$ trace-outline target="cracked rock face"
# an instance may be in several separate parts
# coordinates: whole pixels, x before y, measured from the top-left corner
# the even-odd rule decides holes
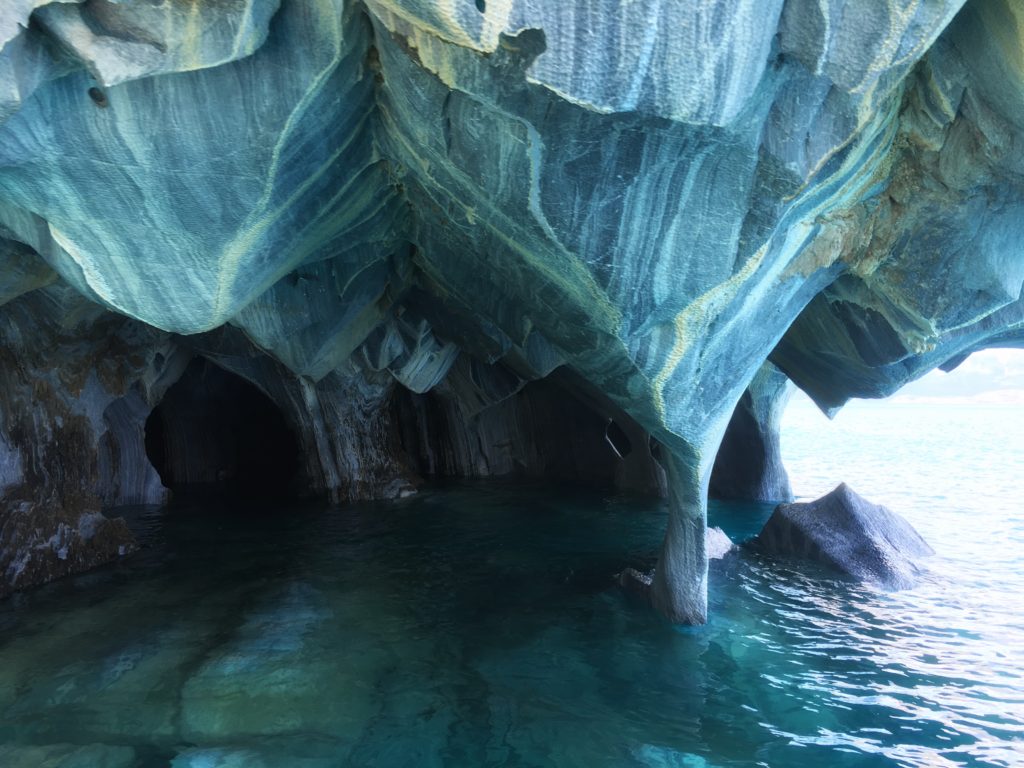
[[[392,410],[395,388],[457,403],[449,409],[476,419],[499,404],[522,409],[533,401],[515,394],[561,367],[580,383],[573,396],[662,446],[662,469],[631,469],[645,483],[667,481],[672,515],[652,590],[654,603],[676,621],[703,621],[706,608],[705,500],[713,461],[737,402],[750,386],[746,430],[771,448],[771,407],[755,377],[767,359],[829,412],[851,397],[878,396],[989,345],[1020,345],[1024,334],[1024,167],[1023,10],[1010,0],[911,2],[773,0],[595,3],[270,0],[141,3],[16,1],[0,11],[0,301],[60,289],[164,339],[139,349],[143,359],[161,344],[181,345],[257,385],[277,403],[300,435],[309,482],[344,499],[399,491],[425,465]],[[479,444],[456,451],[482,473],[518,464]],[[120,423],[136,423],[163,395],[140,384]],[[770,471],[759,492],[783,494],[783,479]],[[2,438],[25,454],[25,438],[5,431]],[[527,414],[509,434],[531,434]]]

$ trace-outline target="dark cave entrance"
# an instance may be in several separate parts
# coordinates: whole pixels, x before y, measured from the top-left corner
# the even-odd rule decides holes
[[[177,493],[212,495],[245,501],[279,500],[297,495],[301,445],[281,412],[271,399],[249,382],[201,358],[196,358],[188,366],[179,381],[169,388],[164,398],[148,417],[145,427],[145,444],[147,454],[165,486]]]
[[[653,496],[664,495],[664,474],[652,454],[648,433],[595,388],[570,371],[560,368],[545,378],[523,383],[502,367],[462,359],[450,373],[444,384],[422,395],[399,387],[392,404],[403,456],[416,475],[434,480],[458,478],[504,478],[547,482],[568,487],[626,491]]]

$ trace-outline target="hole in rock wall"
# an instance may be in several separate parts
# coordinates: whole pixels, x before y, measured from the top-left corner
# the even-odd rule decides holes
[[[211,493],[244,500],[277,499],[294,495],[300,459],[299,442],[278,407],[255,386],[201,358],[191,361],[180,379],[169,390],[147,420],[145,431],[146,453],[166,486],[174,491]]]
[[[483,477],[514,477],[550,481],[571,486],[625,490],[655,495],[663,493],[663,473],[647,450],[648,436],[640,426],[573,374],[558,370],[546,379],[530,382],[510,396],[481,408],[473,408],[473,398],[464,394],[464,387],[448,385],[421,396],[402,389],[396,398],[397,420],[402,426],[402,446],[417,474],[432,478]],[[480,382],[467,372],[474,385]]]
[[[766,442],[773,436],[764,434],[762,427],[746,406],[745,400],[736,406],[716,455],[709,486],[709,497],[721,499],[740,499],[774,501],[786,501],[788,494],[775,479],[774,475],[782,471],[781,462],[777,449]]]

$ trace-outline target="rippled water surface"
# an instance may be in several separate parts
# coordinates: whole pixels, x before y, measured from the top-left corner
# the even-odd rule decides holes
[[[611,575],[626,564],[647,564],[660,541],[665,514],[660,503],[585,493],[501,485],[436,490],[405,501],[337,510],[310,508],[223,511],[211,507],[140,511],[135,522],[149,544],[143,553],[121,564],[0,603],[0,766],[143,766],[580,766],[915,766],[1024,765],[1024,410],[854,404],[829,427],[802,402],[787,412],[784,449],[798,496],[818,496],[844,478],[858,491],[905,514],[938,551],[916,591],[888,595],[744,554],[714,565],[710,576],[712,622],[701,629],[673,630],[608,586]],[[771,508],[757,505],[714,505],[711,518],[737,539],[756,533]]]

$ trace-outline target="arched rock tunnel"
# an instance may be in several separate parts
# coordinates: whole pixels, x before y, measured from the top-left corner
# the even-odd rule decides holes
[[[187,367],[179,380],[171,386],[147,419],[145,429],[146,452],[165,486],[176,492],[202,491],[246,499],[282,498],[297,493],[300,441],[283,414],[273,401],[251,383],[197,356]]]
[[[382,423],[358,424],[372,443],[413,486],[425,479],[513,477],[663,496],[666,478],[644,429],[575,374],[560,369],[544,379],[516,385],[507,395],[483,404],[466,393],[457,371],[435,391],[420,395],[396,384],[380,405]],[[351,471],[343,457],[345,446],[327,452],[308,416],[293,408],[296,397],[277,396],[283,408],[254,383],[201,357],[195,357],[145,420],[145,452],[166,487],[176,493],[212,493],[229,498],[274,500],[331,493],[329,477]],[[789,487],[778,450],[778,422],[788,396],[786,377],[767,364],[735,408],[715,464],[710,491],[713,497],[775,501],[789,499]],[[309,466],[338,465],[325,470],[322,477],[310,479]],[[471,360],[464,365],[470,375],[477,364]],[[358,477],[341,480],[357,488]],[[342,444],[347,435],[334,435]]]

